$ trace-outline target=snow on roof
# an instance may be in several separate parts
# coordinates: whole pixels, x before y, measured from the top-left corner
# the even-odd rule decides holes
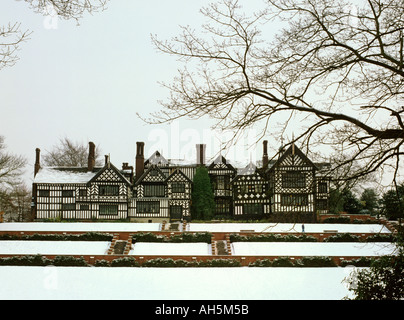
[[[255,174],[257,168],[256,165],[254,165],[251,161],[246,167],[238,172],[239,175],[251,175]]]
[[[89,171],[85,171],[80,168],[64,168],[48,167],[44,167],[39,170],[34,179],[34,183],[70,183],[74,184],[79,183],[86,183],[92,179],[96,174],[98,172]]]
[[[163,157],[159,151],[157,151],[153,153],[146,161],[147,162],[150,164],[155,165],[167,165],[168,163],[168,161]]]

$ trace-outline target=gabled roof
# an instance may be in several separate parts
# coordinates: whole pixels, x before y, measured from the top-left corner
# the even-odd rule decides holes
[[[287,163],[286,165],[293,165],[302,166],[302,163],[299,164],[299,161],[298,161],[294,164],[288,164],[287,157],[291,158],[291,161],[299,160],[302,162],[303,162],[305,166],[310,166],[316,168],[314,169],[318,169],[316,165],[296,146],[293,143],[279,158],[276,162],[269,167],[267,171],[269,171],[275,168],[275,167],[285,165],[285,163]]]
[[[250,162],[247,166],[238,173],[238,175],[252,175],[256,173],[257,168],[255,164],[252,163],[254,162]]]
[[[166,182],[167,182],[173,178],[176,174],[180,174],[181,175],[190,183],[192,183],[192,180],[186,175],[184,175],[186,174],[179,169],[177,168],[167,177]]]
[[[166,176],[159,167],[155,164],[153,164],[144,172],[136,182],[135,184],[137,185],[141,183],[147,177],[151,171],[156,170],[161,179],[158,180],[160,181],[152,181],[155,182],[165,182],[166,178],[167,178]]]
[[[89,183],[97,181],[97,179],[101,178],[103,174],[104,174],[108,171],[112,172],[112,174],[115,174],[115,177],[126,184],[130,186],[131,184],[121,172],[112,164],[108,162],[105,166],[94,175],[88,182]],[[109,175],[111,176],[111,172]]]
[[[245,168],[240,170],[231,182],[232,183],[237,180],[243,177],[248,176],[257,176],[262,179],[264,179],[262,170],[260,169],[251,161]]]
[[[237,170],[229,163],[227,161],[222,155],[220,155],[209,165],[208,170],[219,169],[226,169],[231,170],[236,172]]]
[[[144,164],[147,165],[168,165],[168,161],[163,157],[159,151],[155,151],[145,162]]]

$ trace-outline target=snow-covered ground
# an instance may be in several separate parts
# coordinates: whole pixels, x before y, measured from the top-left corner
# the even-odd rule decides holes
[[[119,232],[154,231],[158,231],[162,228],[160,223],[109,223],[99,222],[95,223],[85,222],[66,223],[40,222],[28,222],[24,223],[0,223],[0,231],[43,231],[75,232]]]
[[[92,223],[88,222],[80,223],[57,223],[30,222],[26,223],[0,223],[0,231],[49,231],[72,232],[76,231],[89,232],[116,232],[157,231],[161,230],[161,224],[157,223],[114,223],[100,222]],[[191,223],[187,225],[187,231],[196,232],[200,231],[219,232],[239,232],[242,230],[248,230],[256,232],[270,232],[274,233],[287,232],[302,232],[301,224],[275,223]],[[391,233],[388,229],[380,224],[305,224],[305,232],[310,233],[323,233],[328,230],[335,230],[340,233]]]
[[[179,300],[183,299],[192,300],[255,300],[278,299],[323,299],[337,300],[342,299],[350,293],[342,280],[350,274],[353,268],[251,268],[247,267],[235,268],[134,268],[118,267],[114,268],[84,267],[26,267],[0,266],[0,299],[134,299]]]
[[[46,255],[102,255],[107,254],[110,242],[106,241],[30,241],[8,241],[0,241],[0,254],[33,255],[39,254]]]
[[[259,255],[266,256],[374,256],[389,255],[395,252],[396,248],[394,244],[384,242],[376,243],[359,243],[355,242],[349,243],[338,243],[316,242],[232,242],[232,255],[259,256]]]
[[[138,242],[133,245],[133,249],[129,253],[129,255],[163,255],[161,256],[170,255],[212,255],[211,245],[204,243],[156,243]]]
[[[300,223],[295,224],[285,223],[192,223],[187,226],[187,231],[192,231],[229,232],[239,232],[243,230],[247,230],[257,232],[280,233],[284,233],[289,232],[294,233],[302,231],[302,224]],[[308,223],[303,225],[306,233],[323,233],[332,230],[341,233],[390,233],[390,231],[384,226],[380,224],[310,224]]]

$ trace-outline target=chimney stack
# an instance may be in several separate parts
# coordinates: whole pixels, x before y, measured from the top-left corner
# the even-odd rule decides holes
[[[265,169],[267,168],[269,163],[268,154],[267,148],[268,142],[269,141],[265,140],[263,142],[263,159],[262,157],[263,168]]]
[[[38,148],[36,148],[36,158],[34,168],[34,178],[38,172],[40,168],[40,149]]]
[[[197,163],[197,165],[204,165],[205,163],[205,156],[206,144],[196,144]]]
[[[95,144],[93,142],[89,142],[89,147],[88,164],[88,171],[93,171],[93,170],[95,166]]]
[[[136,142],[137,146],[136,160],[135,163],[135,179],[136,181],[140,178],[144,171],[144,142]]]

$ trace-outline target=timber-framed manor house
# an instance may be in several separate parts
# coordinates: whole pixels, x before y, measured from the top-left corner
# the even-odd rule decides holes
[[[101,167],[95,167],[95,146],[93,142],[89,143],[88,167],[42,167],[40,163],[40,149],[36,148],[36,157],[34,173],[32,206],[34,218],[38,221],[45,220],[70,220],[87,221],[124,220],[138,222],[153,222],[191,220],[191,196],[195,171],[198,166],[205,166],[208,170],[215,201],[215,214],[217,218],[224,218],[248,220],[266,218],[275,221],[299,221],[310,222],[315,221],[318,214],[328,213],[329,191],[329,178],[326,173],[330,163],[313,163],[294,143],[281,152],[277,160],[269,160],[267,149],[267,141],[263,141],[263,161],[251,162],[244,168],[235,167],[221,155],[209,163],[205,163],[206,144],[196,144],[197,157],[195,162],[186,164],[165,158],[157,151],[145,160],[144,142],[137,142],[137,147],[134,167],[124,162],[120,170],[110,162],[109,156],[105,156],[105,164]]]

